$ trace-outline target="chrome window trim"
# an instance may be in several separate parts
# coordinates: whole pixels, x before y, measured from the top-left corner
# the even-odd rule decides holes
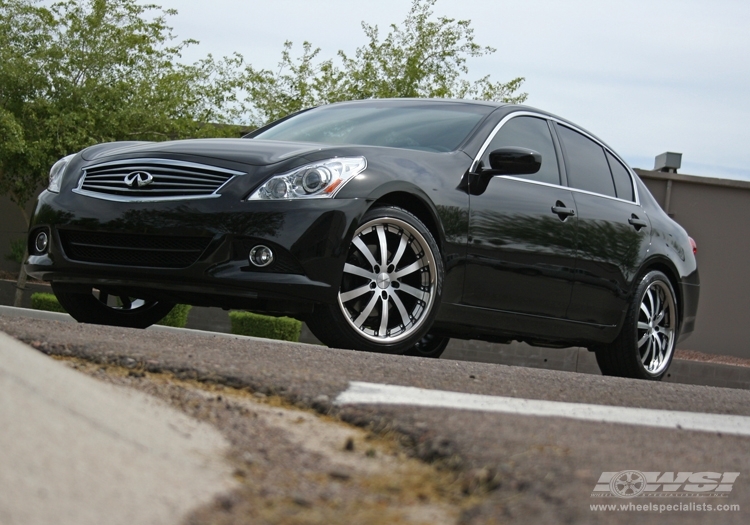
[[[591,195],[621,202],[640,207],[640,205],[633,201],[609,196],[606,195],[561,185],[557,185],[533,180],[525,179],[518,177],[507,175],[499,175],[496,177],[522,182],[554,188],[563,189],[573,192]]]
[[[566,188],[573,192],[585,194],[599,197],[607,199],[621,202],[633,205],[638,207],[642,207],[639,202],[626,199],[623,199],[585,190],[574,188],[567,186]]]
[[[83,168],[76,187],[71,192],[84,196],[114,202],[160,202],[190,200],[211,199],[221,197],[219,192],[236,177],[246,175],[245,172],[209,165],[192,162],[169,159],[149,158],[136,158],[132,159],[125,159],[90,165]],[[155,197],[113,195],[89,191],[82,188],[88,170],[123,165],[136,165],[140,163],[146,163],[191,169],[208,170],[225,174],[231,176],[210,195]]]
[[[522,110],[508,114],[497,124],[483,144],[471,165],[470,172],[474,173],[482,157],[497,133],[508,121],[516,117],[527,116],[538,118],[557,123],[583,135],[598,144],[605,150],[614,156],[624,167],[626,167],[631,179],[635,200],[623,199],[602,194],[579,189],[560,184],[558,185],[525,179],[519,177],[500,175],[500,177],[552,187],[564,188],[575,192],[597,196],[612,200],[633,204],[639,207],[641,206],[638,188],[633,170],[622,159],[617,153],[613,151],[598,139],[590,134],[574,125],[554,117],[531,111]]]

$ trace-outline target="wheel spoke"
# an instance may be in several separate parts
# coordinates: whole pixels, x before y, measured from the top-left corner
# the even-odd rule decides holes
[[[99,301],[106,306],[108,303],[109,294],[105,292],[100,290],[99,295]]]
[[[419,270],[422,266],[422,260],[420,259],[411,264],[406,267],[391,274],[391,280],[399,279],[414,272]]]
[[[405,234],[402,232],[400,237],[400,241],[396,253],[392,259],[391,263],[394,267],[397,267],[399,262],[405,251],[408,245],[408,241]]]
[[[389,305],[387,297],[381,299],[381,320],[380,327],[378,333],[381,337],[385,337],[387,335],[387,331],[389,318]]]
[[[655,319],[662,310],[662,303],[661,294],[659,290],[657,290],[654,295],[654,299],[655,303],[652,312]]]
[[[425,292],[419,289],[402,283],[399,287],[398,290],[409,294],[419,299],[421,299],[425,296]]]
[[[407,311],[402,301],[398,295],[395,293],[391,295],[392,302],[396,305],[399,312],[403,322],[404,326],[408,326],[410,324],[411,320]]]
[[[650,322],[653,318],[655,311],[656,311],[655,306],[653,293],[654,293],[652,288],[649,288],[647,294],[649,301],[650,305],[649,316],[649,320]]]
[[[120,296],[119,298],[122,304],[122,309],[125,310],[130,310],[132,307],[132,302],[130,298],[131,297],[124,296]]]
[[[354,322],[355,325],[360,329],[373,310],[379,298],[379,294],[373,294],[368,303]]]
[[[377,225],[376,229],[379,241],[380,252],[381,266],[381,271],[385,271],[388,263],[388,253],[386,236],[384,227],[381,225]]]
[[[645,301],[641,303],[641,308],[640,306],[641,311],[645,314],[647,320],[651,322],[651,313],[650,313],[646,304]]]
[[[368,292],[372,291],[369,284],[340,294],[340,298],[342,302],[347,302],[364,294]]]
[[[361,237],[358,236],[353,239],[352,243],[365,257],[373,269],[378,264],[369,248],[365,244]]]
[[[662,305],[665,306],[660,310],[658,314],[655,318],[654,320],[654,324],[660,324],[661,322],[664,318],[667,313],[667,309],[666,305]]]
[[[641,358],[642,363],[645,365],[646,362],[651,353],[652,347],[652,340],[649,336],[648,340],[646,350],[642,357]]]
[[[662,339],[659,336],[659,334],[655,334],[653,340],[654,338],[654,356],[656,359],[657,356],[663,356],[664,347]],[[658,350],[658,354],[657,354],[657,350]]]
[[[641,309],[646,316],[647,321],[651,321],[651,314],[654,310],[654,302],[651,296],[651,290],[646,290],[646,294],[641,303]],[[651,302],[651,309],[650,312],[646,303],[646,298],[647,296],[650,304]]]
[[[377,277],[376,274],[363,268],[353,265],[347,262],[344,266],[344,272],[366,278],[376,282]]]
[[[638,348],[642,347],[643,345],[649,337],[649,335],[647,331],[643,336],[638,342],[638,344],[637,342]]]

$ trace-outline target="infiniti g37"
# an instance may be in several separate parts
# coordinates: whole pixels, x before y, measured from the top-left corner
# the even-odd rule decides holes
[[[451,337],[502,342],[518,340],[541,346],[584,346],[594,351],[603,374],[659,380],[670,366],[676,343],[693,331],[700,287],[693,242],[684,230],[663,212],[640,179],[611,148],[587,131],[566,120],[530,107],[480,102],[406,99],[357,101],[324,106],[296,113],[239,139],[208,139],[162,142],[116,142],[96,145],[62,159],[51,168],[49,188],[40,195],[29,232],[28,274],[50,282],[60,302],[77,321],[144,328],[160,320],[177,303],[240,309],[301,318],[321,341],[332,347],[432,357],[440,356]]]

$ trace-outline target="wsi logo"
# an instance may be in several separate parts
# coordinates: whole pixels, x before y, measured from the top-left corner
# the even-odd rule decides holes
[[[616,497],[623,498],[646,497],[694,497],[698,496],[727,497],[740,473],[736,472],[643,472],[635,470],[627,470],[618,472],[603,472],[592,492],[591,497]]]

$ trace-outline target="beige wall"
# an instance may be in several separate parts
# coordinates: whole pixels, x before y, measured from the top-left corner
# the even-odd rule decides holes
[[[750,237],[747,232],[750,221],[750,182],[725,180],[685,175],[636,170],[662,206],[696,241],[698,248],[697,256],[701,281],[700,299],[695,333],[680,344],[681,348],[716,354],[731,355],[750,358],[750,274],[748,270],[750,259]],[[666,210],[667,197],[670,205]]]

